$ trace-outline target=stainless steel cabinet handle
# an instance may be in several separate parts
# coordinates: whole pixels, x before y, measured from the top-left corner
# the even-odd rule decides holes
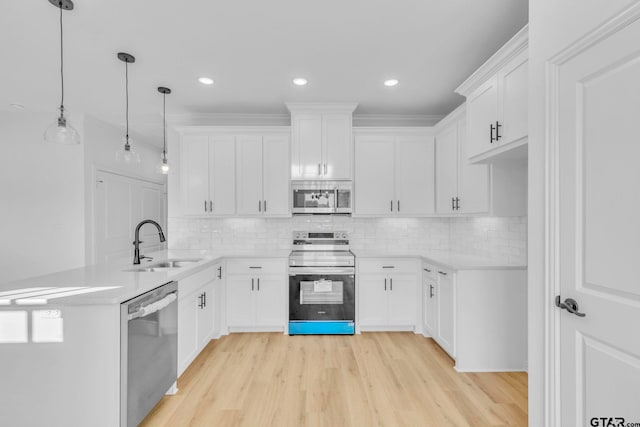
[[[260,280],[261,279],[257,278],[257,291],[260,291]]]
[[[395,266],[382,266],[383,269],[391,269],[395,268]]]
[[[213,203],[210,199],[209,204],[209,208],[210,212],[213,212]]]
[[[218,267],[218,278],[221,279],[222,277],[222,267],[220,267],[222,266]]]
[[[206,292],[203,292],[203,307],[206,307],[207,303],[206,298]]]
[[[397,212],[400,212],[400,202],[398,199],[397,204]]]
[[[203,297],[203,294],[200,294],[198,298],[199,298],[199,301],[198,306],[201,310],[204,306]]]
[[[459,210],[460,208],[460,203],[459,205],[460,200],[459,197],[456,197],[455,200],[456,204],[455,202],[455,210]]]
[[[263,202],[264,210],[265,214],[267,211],[267,201],[265,200]]]
[[[447,275],[447,273],[446,272],[438,271],[439,274],[443,275]]]
[[[321,176],[322,174],[322,168],[321,163],[318,163],[318,176]]]
[[[385,278],[384,285],[384,289],[386,292],[387,288],[387,278]]]
[[[452,202],[452,211],[455,210],[455,198],[453,197],[451,198]]]
[[[390,289],[392,292],[393,288],[393,280],[394,279],[390,278]]]
[[[205,199],[204,204],[204,209],[206,213],[207,211],[207,202]]]
[[[496,134],[495,141],[497,141],[503,136],[499,134],[499,130],[502,125],[498,122],[500,121],[496,121],[496,126],[495,131],[496,129]]]
[[[262,212],[262,204],[260,200],[258,202],[259,212]]]
[[[250,269],[260,269],[263,267],[259,266],[249,266]]]
[[[493,124],[490,124],[490,144],[498,140],[493,136],[493,132],[495,128],[494,128]]]
[[[390,211],[393,212],[393,200],[391,200],[390,203]]]
[[[432,285],[430,285],[430,298],[433,298],[434,294],[433,289],[434,291],[434,286]]]
[[[254,278],[252,278],[251,281],[252,287],[252,291],[254,291]]]

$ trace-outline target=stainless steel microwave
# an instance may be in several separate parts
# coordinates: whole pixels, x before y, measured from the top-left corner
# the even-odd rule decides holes
[[[352,181],[295,181],[291,184],[293,193],[292,198],[292,214],[351,214],[353,205],[352,192]]]

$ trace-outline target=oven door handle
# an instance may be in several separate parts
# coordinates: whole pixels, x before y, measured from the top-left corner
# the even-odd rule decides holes
[[[289,276],[304,275],[355,275],[355,268],[351,267],[343,267],[345,268],[337,267],[297,267],[289,269]]]

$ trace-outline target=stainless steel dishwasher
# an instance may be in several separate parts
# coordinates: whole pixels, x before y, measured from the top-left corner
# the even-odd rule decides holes
[[[177,332],[178,320],[177,299],[178,293],[177,282],[170,282],[121,304],[121,378],[120,423],[121,427],[137,426],[165,394],[175,384],[177,377]]]

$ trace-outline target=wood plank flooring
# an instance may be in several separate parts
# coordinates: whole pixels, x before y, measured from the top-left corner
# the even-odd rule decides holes
[[[454,363],[434,341],[412,333],[393,332],[389,333],[365,333],[353,336],[287,336],[280,333],[257,333],[233,334],[211,342],[178,381],[179,393],[173,396],[165,396],[143,422],[143,426],[173,427],[188,426],[367,426],[527,426],[527,373],[458,373],[453,368]]]

